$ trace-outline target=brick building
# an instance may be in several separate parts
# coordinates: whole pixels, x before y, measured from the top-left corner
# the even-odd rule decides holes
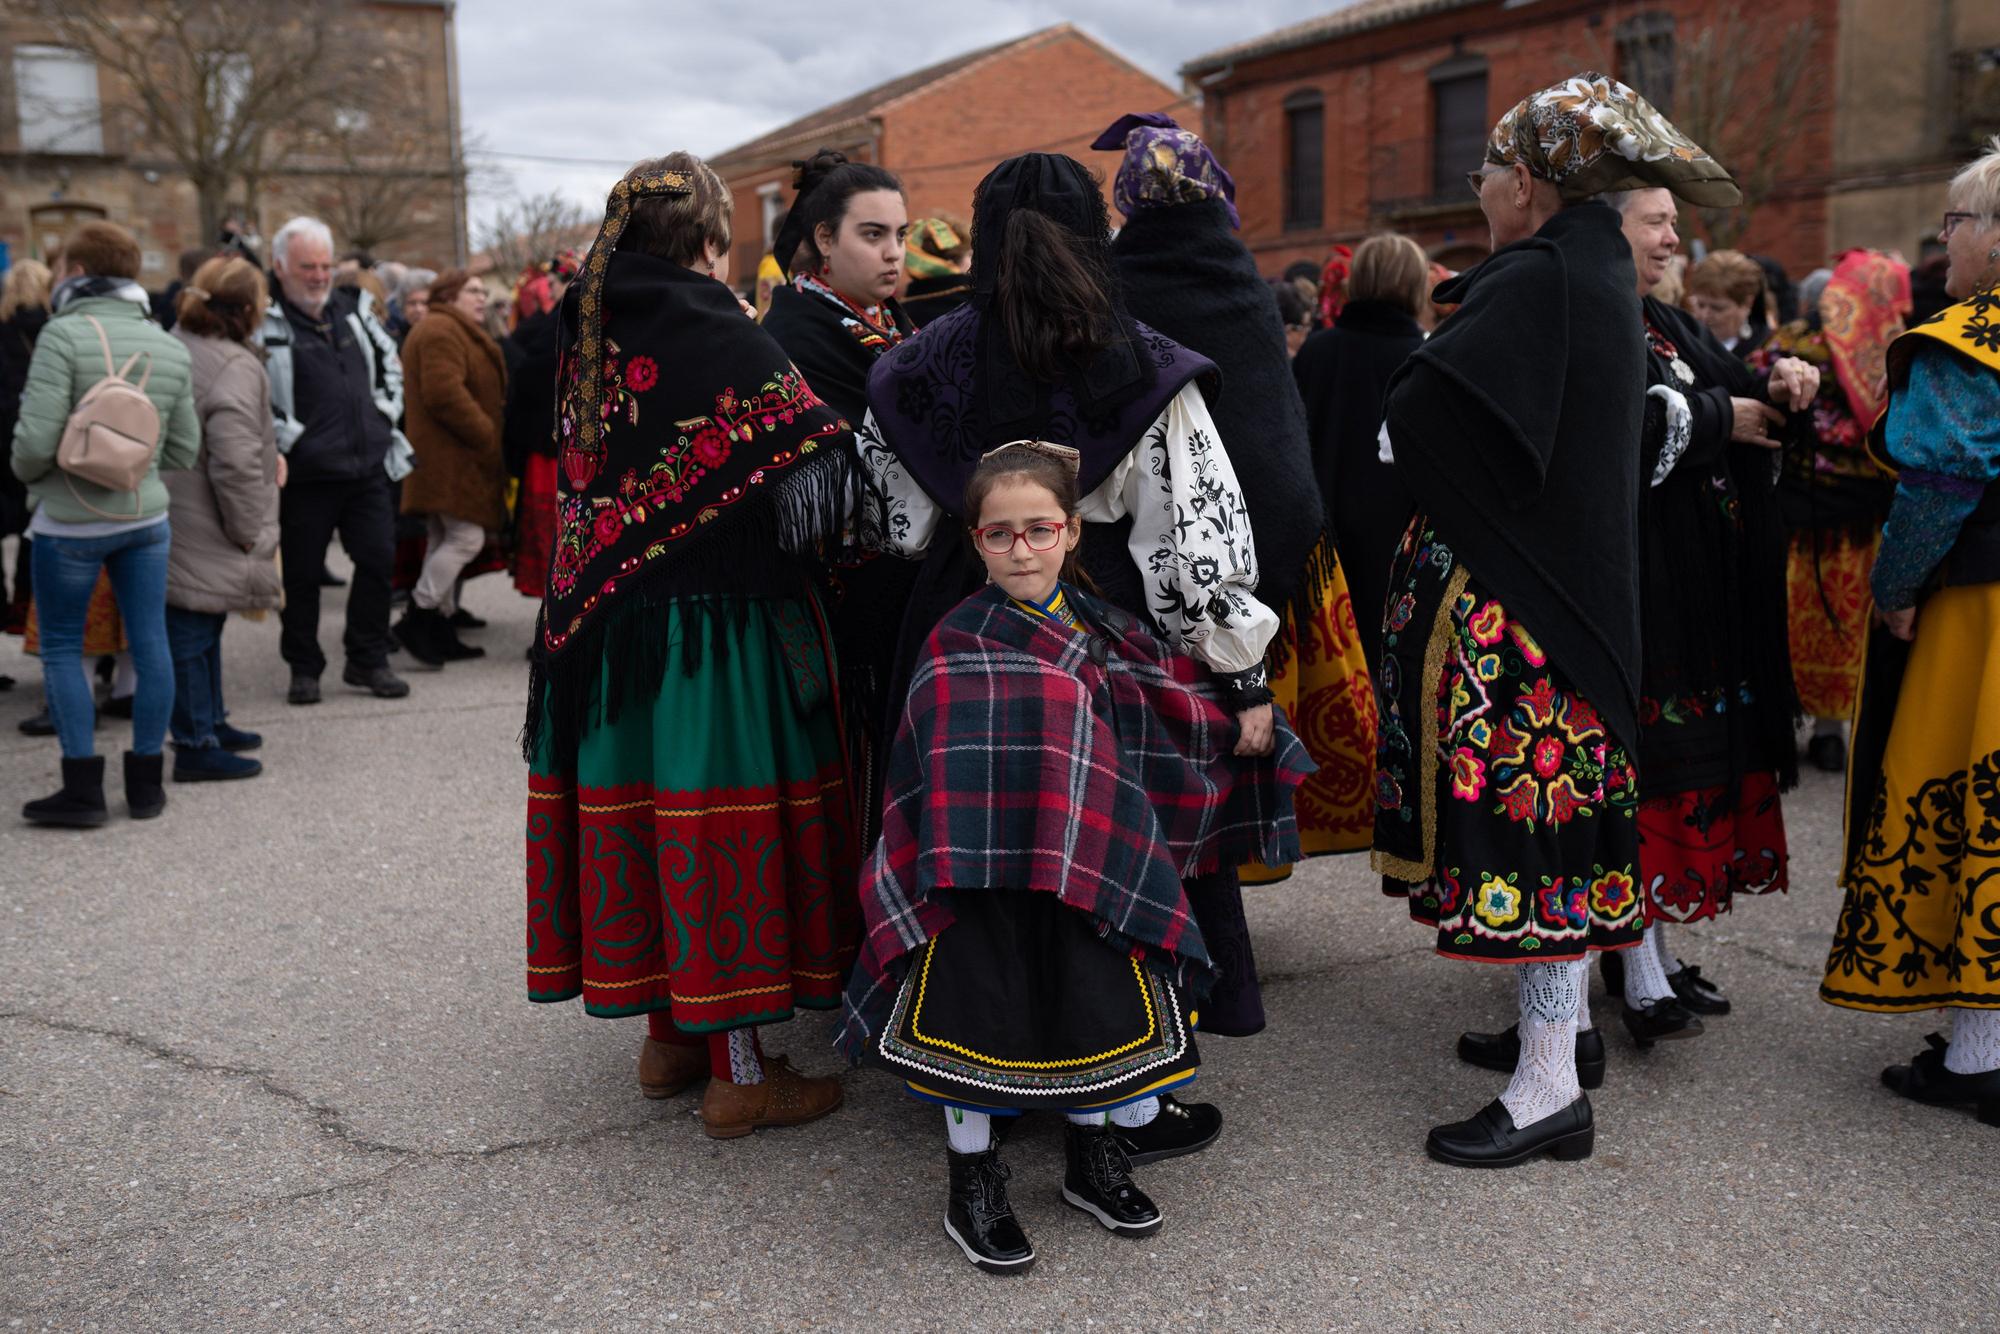
[[[141,282],[157,288],[172,277],[179,251],[214,242],[201,228],[197,192],[173,157],[145,139],[131,113],[134,89],[84,51],[58,45],[50,31],[25,18],[0,17],[0,240],[10,257],[48,258],[69,228],[91,218],[107,218],[133,230],[145,255]],[[253,186],[239,186],[230,198],[266,238],[290,215],[313,212],[333,225],[337,247],[347,248],[355,233],[372,227],[394,237],[381,247],[396,257],[436,267],[464,262],[467,251],[463,161],[460,146],[453,0],[359,0],[343,21],[363,26],[362,42],[398,54],[394,129],[360,111],[345,113],[355,132],[337,146],[306,146],[282,134],[274,135],[268,161]],[[144,21],[144,0],[134,0],[135,22]]]
[[[1201,126],[1193,101],[1066,22],[939,63],[853,95],[710,159],[734,194],[737,237],[731,271],[746,278],[768,250],[790,200],[791,162],[821,147],[837,148],[853,160],[882,163],[898,173],[905,185],[912,218],[947,213],[969,220],[974,187],[1004,157],[1031,150],[1067,153],[1105,172],[1108,202],[1110,155],[1090,153],[1087,145],[1108,124],[1125,112],[1167,111],[1192,129]]]
[[[1405,231],[1455,268],[1486,253],[1487,231],[1463,176],[1481,162],[1485,134],[1501,113],[1527,93],[1579,68],[1596,67],[1632,83],[1667,112],[1731,102],[1710,148],[1741,178],[1770,171],[1748,213],[1720,225],[1745,224],[1735,245],[1777,257],[1797,276],[1855,244],[1922,254],[1943,210],[1943,183],[2000,125],[2000,3],[1945,0],[1766,0],[1753,7],[1703,0],[1361,0],[1345,9],[1198,57],[1181,72],[1203,94],[1207,137],[1237,179],[1244,238],[1269,273],[1382,227]],[[1759,111],[1779,83],[1780,65],[1801,75],[1786,106]]]

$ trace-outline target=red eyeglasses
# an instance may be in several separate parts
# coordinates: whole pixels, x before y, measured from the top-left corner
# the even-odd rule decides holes
[[[1037,553],[1053,550],[1061,542],[1065,529],[1064,525],[1044,522],[1033,524],[1020,533],[1004,525],[995,525],[974,530],[975,542],[984,553],[995,556],[1005,556],[1012,552],[1017,542],[1024,541],[1030,550]]]

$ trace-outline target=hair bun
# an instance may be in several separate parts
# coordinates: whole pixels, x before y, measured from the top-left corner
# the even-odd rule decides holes
[[[831,172],[849,161],[843,153],[829,148],[822,148],[815,151],[807,160],[794,160],[791,164],[794,170],[792,185],[796,195],[806,194],[823,181]]]

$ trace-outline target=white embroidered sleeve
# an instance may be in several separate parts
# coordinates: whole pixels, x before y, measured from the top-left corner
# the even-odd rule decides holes
[[[870,547],[898,556],[915,559],[925,553],[942,518],[939,508],[910,474],[894,453],[881,440],[871,411],[855,434],[858,455],[874,499],[879,499],[881,513],[863,524],[864,535]]]
[[[1262,686],[1266,651],[1278,628],[1278,617],[1254,596],[1259,576],[1243,494],[1198,387],[1185,386],[1147,431],[1141,443],[1083,503],[1080,511],[1088,522],[1111,522],[1130,515],[1133,523],[1128,545],[1146,588],[1149,611],[1172,642],[1217,673],[1245,687]]]

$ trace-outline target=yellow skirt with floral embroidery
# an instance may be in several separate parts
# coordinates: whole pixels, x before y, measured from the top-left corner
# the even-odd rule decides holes
[[[1898,1012],[1948,1006],[2000,1009],[2000,583],[1942,589],[1921,604],[1914,643],[1905,648],[1878,629],[1871,640],[1850,756],[1845,896],[1820,993],[1830,1003],[1854,1009]]]
[[[1329,544],[1324,553],[1332,568],[1313,618],[1286,631],[1291,638],[1285,668],[1274,676],[1270,686],[1319,769],[1297,790],[1295,803],[1302,851],[1308,856],[1367,850],[1372,840],[1374,820],[1373,777],[1377,711],[1370,670],[1363,653],[1348,585]],[[1243,884],[1268,884],[1288,876],[1291,868],[1251,866],[1240,873]]]

